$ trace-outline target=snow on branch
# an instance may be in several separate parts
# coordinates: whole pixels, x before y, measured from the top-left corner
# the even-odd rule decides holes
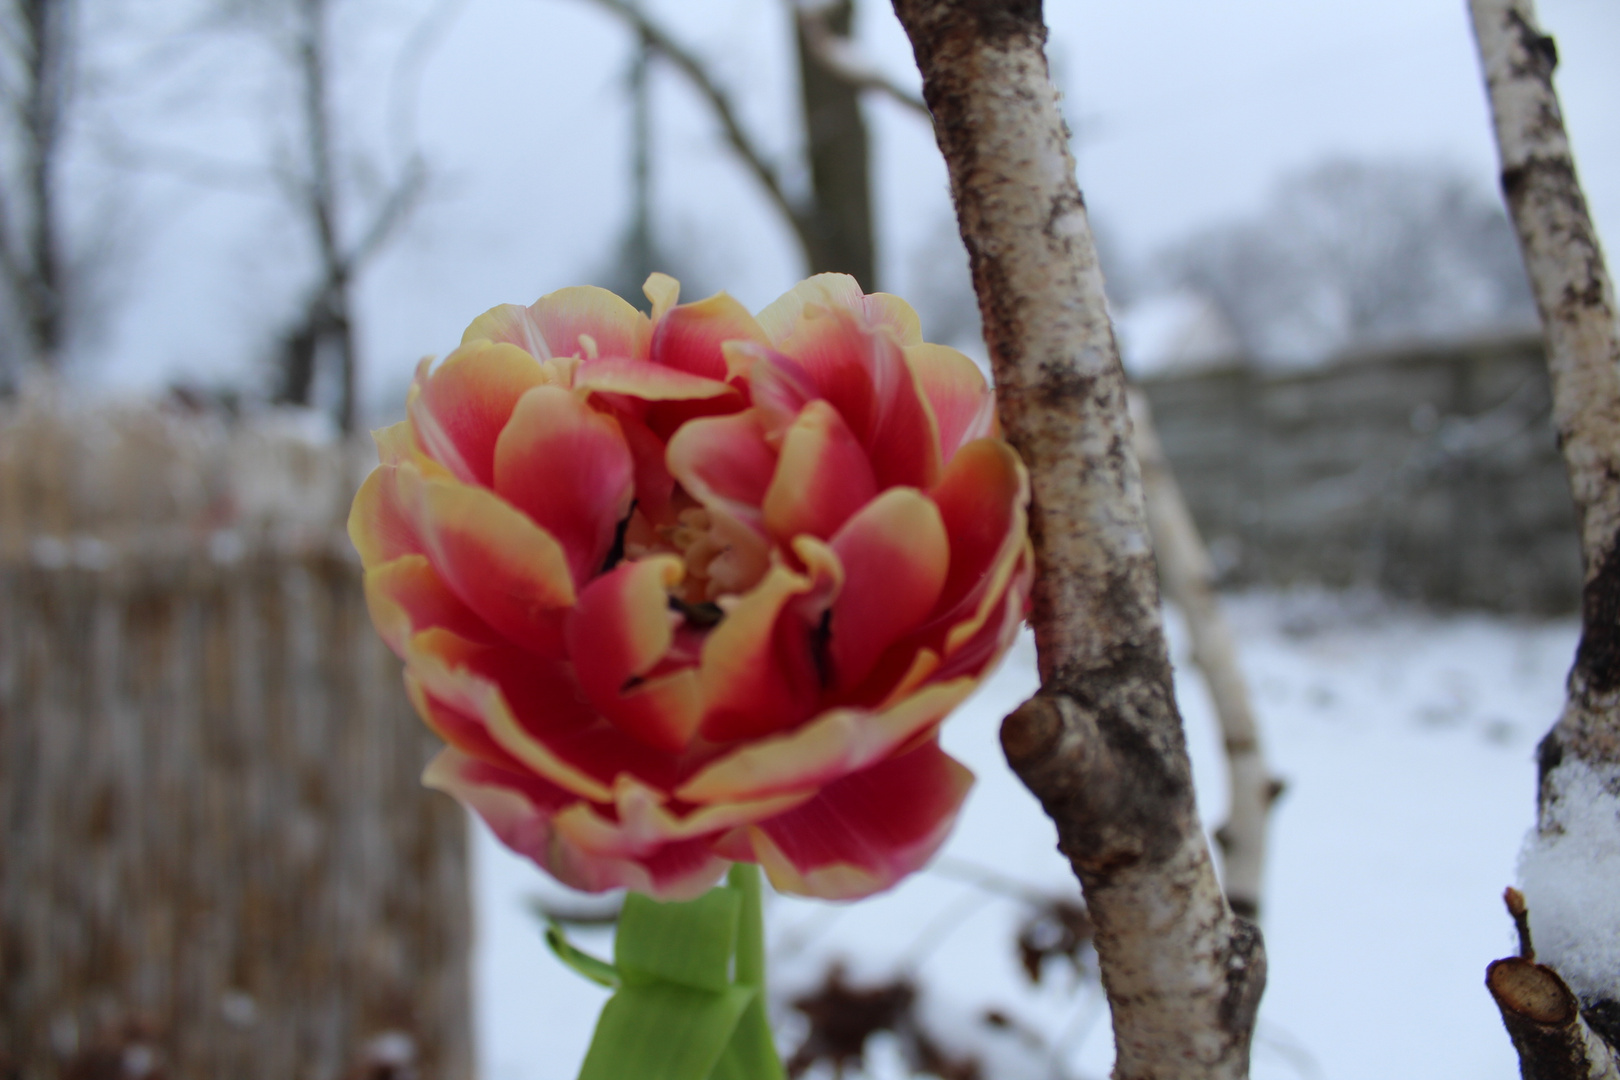
[[[895,8],[912,41],[970,260],[996,381],[1002,426],[1031,472],[1031,529],[1039,567],[1032,616],[1043,688],[1003,722],[1002,740],[1009,762],[1052,818],[1096,924],[1096,948],[1114,1020],[1117,1077],[1246,1077],[1253,1022],[1264,979],[1264,951],[1255,926],[1234,916],[1219,888],[1194,802],[1191,776],[1160,618],[1156,574],[1117,348],[1106,310],[1101,272],[1044,54],[1045,26],[1036,0],[895,0]]]

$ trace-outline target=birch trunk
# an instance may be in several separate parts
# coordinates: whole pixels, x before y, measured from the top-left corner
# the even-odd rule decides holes
[[[1233,915],[1220,890],[1195,807],[1189,766],[1159,614],[1156,576],[1119,359],[1104,301],[1102,277],[1044,55],[1045,29],[1038,1],[896,0],[895,8],[912,41],[972,266],[1006,434],[1031,470],[1031,530],[1039,565],[1033,612],[1042,689],[1003,722],[1002,742],[1010,763],[1056,823],[1060,843],[1084,888],[1112,1013],[1119,1079],[1246,1076],[1253,1021],[1264,979],[1264,954],[1257,928]]]
[[[1524,858],[1524,891],[1541,960],[1580,997],[1580,1015],[1573,1019],[1584,1045],[1590,1023],[1614,1042],[1620,1033],[1620,947],[1616,934],[1613,894],[1595,904],[1579,903],[1568,875],[1555,869],[1544,877],[1540,868],[1575,859],[1597,860],[1620,840],[1620,816],[1593,827],[1593,803],[1610,803],[1620,812],[1620,476],[1620,348],[1613,289],[1578,180],[1552,76],[1558,58],[1553,40],[1540,32],[1531,0],[1470,0],[1471,13],[1494,118],[1503,190],[1516,229],[1546,337],[1555,424],[1574,496],[1583,557],[1582,634],[1568,682],[1565,710],[1539,747],[1538,825]],[[1578,1067],[1571,1056],[1537,1058],[1549,1043],[1519,1038],[1508,1002],[1493,982],[1492,990],[1516,1043],[1525,1076],[1592,1077],[1613,1075],[1613,1064]],[[1604,874],[1604,865],[1594,861],[1577,873]],[[1620,859],[1609,855],[1608,870],[1620,872]]]

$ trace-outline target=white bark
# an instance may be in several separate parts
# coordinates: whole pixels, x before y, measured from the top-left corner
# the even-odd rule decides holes
[[[1146,512],[1163,588],[1186,619],[1194,662],[1204,674],[1220,726],[1228,769],[1229,805],[1227,821],[1215,833],[1222,851],[1223,881],[1229,905],[1238,914],[1257,921],[1261,903],[1269,810],[1281,787],[1268,770],[1257,723],[1229,629],[1220,611],[1213,567],[1158,438],[1146,396],[1133,390],[1129,397],[1134,433],[1134,449],[1141,466]]]
[[[1026,0],[896,0],[895,7],[913,43],[974,273],[1005,433],[1031,470],[1031,526],[1038,566],[1033,615],[1043,689],[1004,721],[1002,739],[1010,764],[1040,799],[1084,888],[1113,1015],[1117,1078],[1243,1077],[1265,966],[1258,930],[1232,914],[1220,890],[1199,821],[1158,609],[1157,584],[1117,350],[1105,306],[1102,277],[1046,63],[1040,5]]]
[[[1620,516],[1620,344],[1613,289],[1577,177],[1551,75],[1558,59],[1553,41],[1539,30],[1531,0],[1471,0],[1470,8],[1494,118],[1502,182],[1544,328],[1553,396],[1553,413],[1577,511],[1585,573],[1582,596],[1582,636],[1568,682],[1565,709],[1539,748],[1540,785],[1537,835],[1531,838],[1525,871],[1558,858],[1537,858],[1562,841],[1571,800],[1581,801],[1594,784],[1611,792],[1620,790]],[[1601,1055],[1556,1054],[1546,1040],[1521,1040],[1511,1010],[1492,984],[1527,1077],[1613,1077],[1614,1061]],[[1574,1022],[1582,1041],[1590,1037],[1589,1020],[1613,1040],[1620,1034],[1620,1001],[1605,993],[1584,993]],[[1561,925],[1550,939],[1576,942],[1571,957],[1583,952],[1570,927]],[[1531,903],[1531,926],[1547,918],[1546,904]],[[1526,893],[1532,896],[1547,883],[1526,880]],[[1606,840],[1613,847],[1620,824],[1616,819]],[[1562,978],[1552,977],[1568,995]]]

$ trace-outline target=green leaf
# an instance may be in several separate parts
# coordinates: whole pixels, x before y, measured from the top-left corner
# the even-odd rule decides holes
[[[692,901],[660,903],[638,893],[627,894],[615,938],[615,965],[626,984],[665,982],[712,992],[724,991],[731,987],[730,968],[736,941],[742,899],[737,890],[719,887]]]
[[[605,1005],[578,1080],[708,1080],[750,1004],[758,998],[758,991],[751,987],[732,986],[717,992],[664,982],[624,986]]]
[[[728,886],[737,893],[741,901],[735,964],[736,984],[758,987],[761,992],[748,1007],[709,1080],[784,1080],[785,1074],[775,1047],[766,1010],[763,990],[765,971],[762,888],[759,868],[752,864],[736,863],[728,873]]]
[[[734,865],[727,884],[689,902],[658,902],[636,892],[626,895],[618,923],[613,966],[572,948],[554,923],[547,936],[557,954],[581,973],[619,989],[603,1010],[578,1080],[785,1080],[769,1027],[764,994],[764,958],[761,883],[757,866]]]
[[[552,951],[563,963],[591,981],[608,988],[618,988],[622,981],[618,970],[612,965],[579,949],[568,941],[560,925],[549,919],[545,932],[545,941]]]
[[[785,1074],[774,1044],[762,992],[756,993],[754,999],[749,1003],[721,1057],[709,1075],[709,1080],[784,1080]]]

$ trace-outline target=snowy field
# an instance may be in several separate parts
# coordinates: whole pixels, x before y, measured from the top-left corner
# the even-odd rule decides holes
[[[1473,615],[1438,616],[1356,596],[1257,594],[1227,602],[1274,770],[1289,786],[1274,815],[1264,923],[1271,970],[1253,1053],[1255,1080],[1334,1080],[1435,1075],[1467,1080],[1512,1080],[1518,1065],[1482,980],[1486,963],[1513,950],[1512,928],[1499,900],[1533,815],[1534,743],[1557,715],[1577,632],[1573,620],[1534,622]],[[830,959],[842,959],[855,985],[911,974],[922,987],[922,1017],[948,1044],[973,1048],[986,1062],[986,1080],[1087,1080],[1107,1076],[1113,1051],[1099,985],[1056,970],[1031,989],[1017,961],[1012,938],[1028,906],[962,879],[975,866],[1037,891],[1075,890],[1049,824],[1003,763],[996,738],[999,722],[1034,686],[1033,645],[1026,636],[996,675],[945,728],[944,746],[974,769],[979,780],[940,861],[884,896],[848,906],[774,898],[767,910],[775,996],[782,1001],[818,983]],[[480,832],[476,848],[478,936],[475,1003],[481,1080],[573,1080],[604,995],[552,959],[523,903],[528,896],[584,907],[595,898],[570,896]],[[1213,828],[1224,812],[1225,775],[1209,701],[1172,612],[1172,647],[1204,817]],[[871,1080],[902,1076],[895,1044],[879,1036],[869,1057]],[[777,1030],[790,1051],[801,1028],[784,1008]],[[606,934],[586,931],[574,939],[602,955],[611,951]],[[987,1009],[1014,1018],[1026,1031],[985,1024]]]

